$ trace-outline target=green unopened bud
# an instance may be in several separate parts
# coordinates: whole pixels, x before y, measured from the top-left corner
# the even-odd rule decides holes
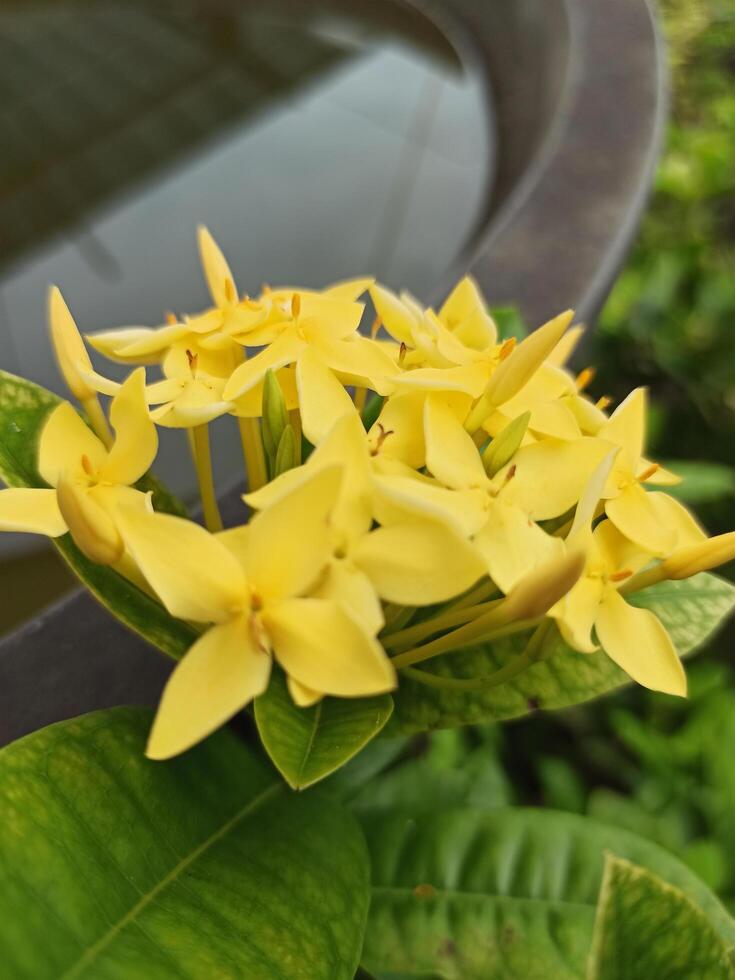
[[[269,369],[265,374],[262,399],[262,437],[265,454],[272,472],[274,467],[279,445],[284,431],[288,423],[288,413],[282,389],[274,372]]]
[[[512,458],[520,447],[527,431],[531,415],[531,411],[527,411],[508,424],[491,442],[483,454],[482,459],[487,474],[491,477],[495,476]]]
[[[273,479],[298,465],[297,442],[295,430],[292,425],[287,424],[281,435],[275,456],[272,472]]]

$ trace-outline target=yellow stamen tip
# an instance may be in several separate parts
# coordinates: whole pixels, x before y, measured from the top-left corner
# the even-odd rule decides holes
[[[594,378],[596,374],[595,368],[591,367],[587,367],[579,373],[576,379],[576,385],[578,390],[581,391],[585,389],[591,382]]]
[[[499,353],[499,361],[504,361],[514,350],[517,342],[515,337],[510,337],[502,343]]]

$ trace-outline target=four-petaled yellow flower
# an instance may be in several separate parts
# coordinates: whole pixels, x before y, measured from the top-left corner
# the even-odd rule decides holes
[[[252,520],[248,525],[213,536],[197,525],[181,518],[129,509],[121,513],[125,541],[143,574],[173,616],[211,625],[180,662],[166,686],[150,738],[148,755],[159,760],[179,753],[209,734],[267,688],[274,657],[285,671],[297,700],[308,700],[301,689],[346,697],[386,692],[396,686],[395,671],[371,629],[343,603],[335,599],[307,596],[330,560],[333,544],[327,526],[338,499],[343,476],[341,466],[321,469]]]

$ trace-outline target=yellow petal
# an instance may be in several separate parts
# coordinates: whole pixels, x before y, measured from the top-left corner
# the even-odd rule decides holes
[[[145,341],[157,334],[156,330],[146,327],[131,326],[107,331],[102,331],[85,335],[85,338],[92,348],[114,362],[126,364],[156,364],[161,358],[158,350],[147,357],[124,353],[126,348],[141,341]]]
[[[77,482],[75,478],[67,473],[62,473],[58,480],[56,493],[59,510],[76,545],[93,562],[104,565],[114,564],[123,556],[124,544],[113,517],[91,496],[86,487]]]
[[[486,486],[487,479],[480,454],[472,438],[466,431],[462,423],[445,399],[440,394],[431,394],[426,397],[424,413],[424,427],[426,450],[426,467],[443,484],[454,489],[460,489]]]
[[[611,449],[611,444],[589,437],[570,441],[551,439],[544,439],[520,449],[510,464],[499,472],[494,481],[506,503],[514,504],[534,520],[540,521],[563,515],[578,502],[595,469]],[[509,476],[512,465],[513,475]]]
[[[384,625],[384,618],[380,600],[373,585],[367,575],[349,559],[336,559],[330,563],[326,574],[312,594],[314,598],[328,599],[343,604],[363,626],[370,635],[377,635]]]
[[[235,403],[221,399],[223,385],[221,379],[209,378],[200,375],[189,380],[172,401],[152,411],[151,418],[155,424],[173,428],[189,428],[207,423],[235,409]]]
[[[224,256],[206,227],[201,225],[198,229],[198,242],[203,270],[214,304],[218,307],[228,307],[238,300],[234,280],[229,266]]]
[[[124,363],[134,361],[138,363],[155,363],[162,358],[172,345],[192,335],[189,325],[184,323],[169,324],[150,331],[126,343],[115,351],[116,358]]]
[[[675,486],[682,483],[682,477],[671,471],[659,465],[654,466],[651,462],[641,456],[636,471],[637,478],[644,476],[647,472],[651,475],[645,476],[644,482],[656,486]]]
[[[381,394],[387,394],[393,390],[393,380],[397,373],[396,366],[382,346],[367,338],[358,336],[345,339],[320,338],[312,342],[326,364],[346,383],[369,387]]]
[[[318,353],[308,347],[299,357],[296,368],[296,377],[303,432],[313,445],[317,445],[321,442],[337,420],[343,416],[357,414],[353,400]]]
[[[484,309],[478,308],[471,313],[453,329],[453,333],[461,343],[474,350],[483,352],[493,349],[497,344],[498,338],[496,325],[492,317]]]
[[[636,608],[628,604],[616,590],[608,588],[600,606],[595,625],[598,638],[607,655],[636,682],[650,689],[674,695],[686,696],[687,687],[685,673],[671,639],[660,621],[650,610]]]
[[[666,555],[676,546],[677,532],[660,522],[661,512],[650,501],[647,493],[639,483],[632,483],[623,489],[617,497],[606,501],[605,512],[621,533],[639,546],[653,555]]]
[[[591,529],[592,522],[597,513],[601,498],[617,455],[619,451],[619,447],[613,447],[603,458],[593,471],[586,485],[577,505],[573,522],[568,537],[571,538],[581,531]]]
[[[55,489],[9,488],[0,491],[0,531],[18,532],[40,534],[57,538],[68,530],[58,506]]]
[[[478,531],[487,520],[486,505],[487,493],[478,489],[460,490],[456,491],[442,487],[429,481],[401,475],[376,475],[374,482],[374,499],[375,517],[383,526],[419,518],[426,518],[443,521],[464,537],[468,537]]]
[[[39,443],[38,470],[45,482],[56,487],[61,471],[82,467],[81,459],[85,455],[94,470],[98,470],[104,463],[107,453],[101,441],[92,432],[68,402],[63,402],[50,413],[41,433]]]
[[[469,398],[479,397],[487,383],[488,369],[484,363],[474,363],[474,364],[443,368],[429,367],[415,369],[395,377],[393,381],[397,389],[413,389],[421,391],[439,391],[464,393]]]
[[[593,652],[597,647],[592,638],[592,629],[595,623],[604,590],[603,580],[599,577],[583,575],[573,587],[549,612],[549,616],[555,619],[564,640],[576,651],[588,653]]]
[[[413,346],[413,332],[416,325],[416,317],[395,294],[386,288],[376,283],[370,287],[369,292],[377,315],[386,331],[399,343],[404,343],[408,346]]]
[[[60,371],[71,393],[82,402],[96,393],[84,379],[81,372],[92,371],[92,365],[86,348],[73,318],[58,288],[53,285],[49,291],[48,302],[49,324],[52,343]]]
[[[295,679],[287,675],[287,688],[294,703],[297,707],[311,707],[323,698],[323,694],[308,687],[295,680]]]
[[[339,496],[343,472],[342,467],[320,468],[291,492],[254,517],[249,525],[250,547],[247,558],[247,576],[262,599],[270,599],[302,594],[313,584],[331,556],[332,540],[329,531],[329,521]]]
[[[584,548],[577,546],[563,547],[547,558],[520,580],[510,591],[500,608],[507,622],[525,619],[534,619],[547,613],[575,586],[585,569],[586,555]]]
[[[514,396],[523,387],[558,344],[573,318],[573,311],[566,311],[537,329],[518,345],[509,356],[498,365],[489,382],[486,393],[492,404],[498,406],[502,405]]]
[[[535,569],[564,551],[564,544],[561,539],[548,534],[516,507],[498,500],[492,501],[485,526],[475,535],[474,543],[485,561],[487,572],[501,590],[507,594],[514,586]]]
[[[239,397],[260,383],[269,369],[276,371],[295,361],[306,345],[304,340],[299,337],[295,328],[290,327],[268,347],[236,368],[223,390],[223,398],[230,401]]]
[[[237,609],[242,607],[248,597],[248,587],[240,564],[225,546],[202,527],[188,520],[170,515],[142,513],[129,508],[120,508],[117,515],[118,525],[126,546],[148,581],[172,615],[200,622],[219,622],[229,619]]]
[[[448,328],[453,330],[478,309],[484,310],[487,306],[476,282],[471,276],[465,276],[455,286],[440,309],[439,317]]]
[[[366,631],[357,619],[352,616],[338,603],[321,599],[285,599],[268,604],[263,611],[263,619],[277,660],[288,674],[307,687],[335,696],[356,697],[382,693],[393,689],[396,684],[395,670],[379,642]]]
[[[673,531],[676,536],[675,548],[698,544],[707,539],[707,534],[695,518],[684,505],[674,498],[662,492],[648,492],[647,499],[655,512],[659,524]]]
[[[647,402],[647,388],[640,387],[629,394],[625,400],[619,405],[599,432],[599,437],[607,440],[621,447],[624,456],[630,468],[635,469],[644,449]]]
[[[566,440],[578,439],[582,434],[576,418],[565,400],[536,405],[532,409],[528,428],[538,436],[543,436]]]
[[[255,641],[248,616],[239,615],[208,630],[197,640],[177,665],[167,683],[152,727],[146,751],[148,758],[160,760],[174,756],[193,746],[230,720],[233,716],[267,688],[272,664],[270,655],[262,650]]]
[[[387,400],[378,419],[367,434],[372,453],[399,459],[413,468],[423,467],[425,460],[425,447],[423,427],[423,412],[425,396],[422,392],[393,395]]]
[[[367,575],[380,595],[386,600],[404,605],[420,606],[448,600],[469,588],[485,573],[484,563],[476,550],[468,541],[447,525],[438,521],[424,520],[379,528],[362,538],[351,550],[351,558]]]
[[[565,365],[575,351],[585,332],[585,327],[582,325],[576,325],[567,330],[550,354],[548,355],[547,362],[557,366],[561,366]]]
[[[155,459],[158,447],[158,438],[154,422],[151,420],[146,402],[145,379],[145,369],[141,367],[131,373],[111,402],[110,411],[110,421],[115,433],[115,439],[106,461],[100,471],[100,479],[115,484],[132,485],[146,473]]]
[[[334,299],[351,302],[356,300],[372,286],[375,281],[373,277],[363,277],[338,282],[331,285],[324,290],[325,295]]]
[[[650,551],[641,547],[620,532],[611,520],[603,520],[596,527],[593,535],[595,549],[600,558],[605,573],[610,575],[622,572],[637,572],[648,564],[651,559]]]

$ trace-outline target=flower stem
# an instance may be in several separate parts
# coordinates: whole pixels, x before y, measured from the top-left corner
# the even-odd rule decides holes
[[[464,595],[450,604],[447,609],[457,610],[476,605],[477,604],[493,597],[499,592],[493,580],[488,579],[482,581],[476,586]]]
[[[500,600],[493,601],[459,609],[451,608],[440,614],[406,629],[394,629],[381,639],[386,649],[415,645],[436,633],[465,624],[490,611]],[[389,625],[393,628],[392,620]]]
[[[528,630],[538,623],[538,620],[520,620],[509,623],[503,622],[504,610],[499,606],[475,620],[429,643],[398,654],[391,661],[398,670],[419,663],[445,653],[454,651],[478,642],[487,642]]]
[[[238,422],[245,461],[249,490],[254,491],[263,486],[267,481],[265,457],[257,418],[238,418]]]
[[[208,425],[204,424],[191,428],[191,440],[203,511],[205,524],[208,530],[213,533],[222,530],[223,526],[217,502],[213,478]]]
[[[411,667],[404,667],[401,672],[411,679],[431,687],[457,692],[487,690],[507,682],[525,671],[542,658],[551,621],[547,620],[538,626],[522,653],[499,669],[490,674],[472,678],[460,678],[446,677]]]
[[[296,443],[296,455],[295,466],[301,465],[302,431],[302,423],[300,409],[297,408],[290,411],[289,416],[290,423],[294,431]]]

